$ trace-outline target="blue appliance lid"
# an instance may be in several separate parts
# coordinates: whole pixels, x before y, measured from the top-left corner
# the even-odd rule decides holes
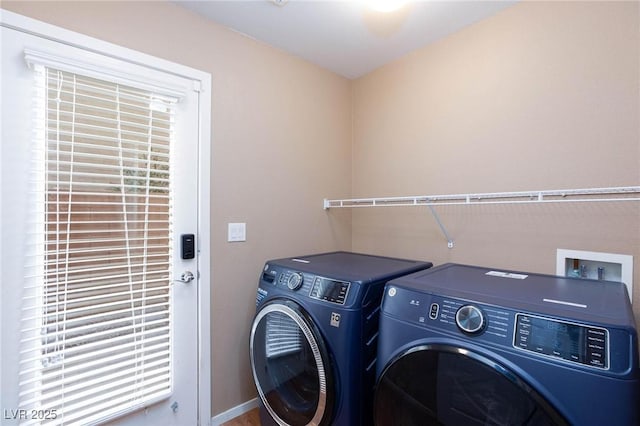
[[[399,278],[388,284],[408,289],[505,307],[556,316],[591,321],[599,320],[612,325],[635,327],[632,311],[625,285],[619,282],[602,281],[511,271],[450,263]]]
[[[271,260],[266,263],[270,265],[275,265],[303,272],[311,273],[330,278],[354,282],[356,281],[364,283],[388,280],[399,276],[428,268],[432,266],[431,262],[402,259],[342,251],[325,253]]]

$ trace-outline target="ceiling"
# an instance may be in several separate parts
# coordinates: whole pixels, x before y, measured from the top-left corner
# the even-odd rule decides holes
[[[486,1],[482,0],[462,1],[455,0],[435,1],[428,0],[407,2],[401,9],[388,13],[376,12],[366,5],[364,0],[329,1],[325,0],[278,0],[184,1],[180,0],[175,3],[220,24],[309,61],[350,79],[357,78],[416,49],[424,46],[494,14],[514,4],[518,0]]]

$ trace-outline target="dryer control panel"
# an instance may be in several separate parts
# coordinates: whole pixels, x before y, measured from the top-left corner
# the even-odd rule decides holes
[[[351,286],[350,282],[320,276],[286,269],[272,268],[267,265],[263,274],[262,280],[268,283],[273,284],[281,288],[300,293],[306,294],[311,298],[341,305],[345,305],[349,292]]]
[[[350,284],[349,282],[340,281],[317,276],[313,280],[313,284],[309,294],[311,298],[328,301],[334,303],[344,305]]]

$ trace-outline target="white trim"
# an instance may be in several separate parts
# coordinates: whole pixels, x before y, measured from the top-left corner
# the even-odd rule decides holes
[[[3,244],[2,243],[3,239],[2,235],[4,226],[0,226],[0,277],[3,277],[2,271],[4,260],[2,253]],[[0,326],[0,357],[4,352],[2,348],[5,338],[3,334],[4,327]],[[5,323],[5,319],[3,316],[3,303],[0,303],[0,323]],[[3,370],[2,362],[0,362],[0,387],[3,382]],[[3,397],[0,394],[0,407],[4,407],[9,406],[5,402]],[[0,97],[0,117],[3,117],[3,107],[4,103]],[[0,173],[0,189],[3,188],[2,183],[2,173]],[[0,135],[2,135],[2,121],[0,118]],[[0,164],[2,164],[2,149],[0,149]],[[1,83],[0,84],[0,96],[2,96],[2,92]],[[0,206],[0,218],[2,218],[2,209]],[[0,23],[2,20],[2,13],[0,13]],[[4,265],[5,268],[8,265]],[[2,290],[0,287],[0,293]]]
[[[126,61],[160,71],[195,80],[210,81],[211,77],[209,73],[134,50],[59,27],[0,8],[0,25],[9,28],[74,47],[81,48],[89,52],[97,53]]]
[[[238,405],[211,418],[211,426],[219,426],[226,422],[244,414],[258,407],[258,397]]]
[[[198,188],[200,200],[198,216],[199,278],[198,308],[199,312],[198,325],[198,357],[199,361],[198,402],[199,411],[198,416],[200,425],[208,425],[211,419],[211,387],[210,318],[211,254],[210,250],[211,242],[210,208],[211,148],[211,77],[209,73],[192,68],[71,31],[8,11],[0,8],[0,25],[9,28],[90,52],[97,53],[194,81],[193,89],[198,89],[199,127],[199,147],[200,155]]]
[[[199,191],[198,224],[199,235],[197,244],[198,250],[198,308],[200,313],[198,321],[199,374],[199,420],[201,426],[206,426],[210,424],[211,410],[211,317],[210,313],[211,307],[212,262],[211,241],[211,151],[211,75],[206,73],[199,81],[199,148],[199,170],[198,187]]]
[[[134,87],[173,98],[174,103],[179,101],[187,91],[188,87],[180,87],[164,81],[155,81],[155,78],[149,75],[148,67],[145,67],[144,78],[141,73],[134,73],[133,68],[139,68],[138,64],[132,66],[127,63],[124,70],[121,60],[115,61],[110,57],[80,49],[73,48],[75,58],[55,52],[25,49],[25,60],[31,69],[35,65],[41,65],[72,73]],[[80,55],[82,60],[74,59]],[[142,76],[136,79],[134,75]]]

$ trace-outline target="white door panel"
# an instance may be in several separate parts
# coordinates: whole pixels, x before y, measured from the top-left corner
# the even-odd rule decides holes
[[[33,115],[34,76],[24,60],[25,49],[42,49],[58,53],[62,56],[77,49],[16,30],[2,27],[1,126],[0,173],[1,253],[0,274],[1,306],[0,365],[2,424],[18,424],[20,419],[43,416],[43,413],[19,412],[19,368],[23,285],[26,269],[26,254],[34,248],[27,246],[34,241],[31,237],[34,199],[31,189],[34,177],[32,169],[34,150],[32,144],[34,128]],[[198,177],[199,110],[198,95],[192,88],[193,83],[187,79],[166,75],[175,85],[190,88],[177,104],[175,128],[176,140],[171,148],[172,224],[172,267],[173,279],[177,279],[183,271],[191,271],[197,278],[189,283],[174,281],[171,287],[171,339],[172,391],[169,397],[127,415],[111,420],[110,424],[125,425],[147,424],[160,425],[194,425],[198,423],[198,369],[199,365],[198,346],[199,301],[198,296],[198,273],[199,251],[194,259],[181,260],[180,234],[198,234],[198,200],[199,194]],[[122,70],[141,70],[153,81],[162,72],[123,62]]]

